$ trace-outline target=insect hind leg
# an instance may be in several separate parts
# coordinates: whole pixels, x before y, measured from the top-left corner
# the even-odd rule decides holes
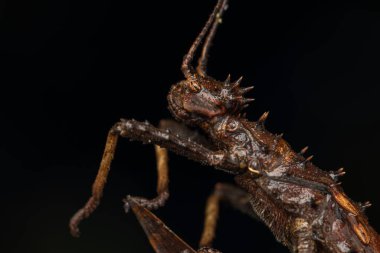
[[[69,222],[69,226],[71,234],[75,237],[79,237],[80,232],[78,227],[81,221],[89,217],[91,213],[93,213],[99,204],[103,194],[103,190],[105,185],[110,168],[111,162],[113,158],[116,148],[119,135],[112,129],[108,132],[108,135],[103,155],[99,169],[95,180],[92,186],[92,195],[86,203],[83,208],[79,209],[72,217]]]
[[[253,211],[250,202],[252,198],[250,194],[234,185],[223,183],[216,184],[213,192],[208,199],[206,206],[204,227],[200,242],[200,247],[210,247],[212,243],[215,236],[215,232],[219,215],[219,207],[221,202],[226,203],[236,209],[256,219],[258,219],[256,215]]]

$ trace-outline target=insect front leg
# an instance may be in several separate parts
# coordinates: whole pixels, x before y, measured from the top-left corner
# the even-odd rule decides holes
[[[152,143],[171,150],[179,154],[208,165],[214,165],[229,168],[238,168],[238,166],[231,161],[225,158],[228,156],[222,151],[213,151],[187,138],[180,137],[178,134],[172,133],[168,129],[164,130],[153,127],[152,124],[140,122],[133,120],[123,120],[114,125],[109,132],[107,139],[105,148],[98,173],[92,187],[92,195],[84,206],[84,207],[77,211],[71,219],[69,225],[72,235],[78,238],[79,234],[78,224],[84,219],[88,217],[96,208],[99,205],[110,168],[111,162],[114,155],[119,135],[125,137],[141,141],[145,143]],[[168,167],[159,161],[168,157],[163,150],[158,149],[158,162],[162,164],[158,169],[159,174],[158,197],[150,201],[151,202],[141,199],[142,204],[148,207],[157,207],[164,204],[168,196],[167,185],[168,180],[163,175],[167,174]],[[162,178],[160,182],[160,177]]]
[[[173,133],[168,129],[165,130],[157,128],[146,122],[141,122],[134,120],[122,120],[122,121],[114,125],[113,130],[121,136],[147,143],[155,144],[168,149],[180,155],[201,163],[206,165],[215,166],[233,171],[239,172],[241,170],[238,164],[229,157],[227,152],[223,150],[214,151],[194,141],[190,138],[181,137],[179,133]]]
[[[103,194],[103,190],[105,185],[110,168],[110,165],[114,155],[119,135],[111,129],[108,134],[106,143],[98,173],[94,182],[92,186],[92,194],[84,206],[75,213],[70,220],[69,225],[71,234],[75,237],[79,237],[80,232],[78,226],[81,221],[86,218],[96,209],[100,202],[101,198]]]
[[[130,208],[130,205],[128,199],[132,198],[140,205],[151,210],[156,209],[164,205],[169,196],[169,191],[168,186],[169,180],[168,171],[169,173],[168,158],[168,154],[166,149],[159,146],[155,144],[155,150],[157,165],[157,197],[152,199],[148,199],[143,197],[135,196],[128,196],[124,201],[125,205],[124,206],[125,211],[128,212]],[[178,134],[181,138],[185,138],[208,147],[211,145],[206,139],[197,132],[190,129],[183,124],[177,122],[173,120],[160,120],[159,129],[167,131]]]
[[[216,184],[213,192],[208,199],[205,214],[205,218],[204,227],[202,235],[200,242],[200,247],[208,247],[212,246],[212,243],[215,236],[215,232],[219,215],[219,207],[222,201],[223,202],[242,212],[251,216],[257,219],[257,215],[253,211],[250,202],[252,198],[250,194],[243,190],[233,185],[224,183]]]

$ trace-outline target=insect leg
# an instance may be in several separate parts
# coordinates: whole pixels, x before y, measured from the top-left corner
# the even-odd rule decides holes
[[[256,215],[253,211],[250,202],[252,198],[250,194],[243,190],[233,185],[224,183],[216,184],[213,192],[208,199],[206,207],[205,216],[205,220],[204,227],[200,242],[200,247],[208,247],[212,245],[212,242],[215,236],[215,232],[217,224],[217,220],[219,215],[219,208],[220,202],[224,202],[230,205],[234,208],[257,219]]]
[[[168,130],[172,133],[178,134],[181,138],[187,139],[197,143],[207,148],[215,150],[216,149],[214,145],[212,143],[196,130],[191,129],[184,124],[170,119],[162,119],[159,124],[159,128],[164,130]]]
[[[105,185],[110,168],[110,165],[114,155],[117,143],[118,138],[118,134],[112,129],[108,132],[108,135],[103,155],[99,169],[95,180],[92,186],[92,195],[84,206],[84,207],[78,210],[72,217],[69,224],[70,229],[71,233],[74,237],[78,237],[80,233],[78,226],[81,221],[86,218],[96,209],[100,202],[101,198],[103,194],[103,190]]]
[[[169,197],[169,192],[168,185],[169,181],[168,174],[169,169],[168,164],[168,157],[167,150],[156,145],[155,146],[155,150],[157,165],[157,196],[152,199],[148,199],[143,197],[135,196],[127,196],[127,198],[133,198],[133,200],[139,203],[139,205],[143,206],[149,209],[156,209],[165,205],[166,202]],[[124,203],[124,208],[127,213],[130,208],[129,202],[125,198]]]
[[[145,123],[133,120],[123,120],[114,125],[113,129],[121,135],[119,136],[130,138],[130,139],[158,145],[174,152],[180,155],[207,165],[213,166],[217,166],[222,169],[228,169],[232,171],[236,170],[236,173],[240,172],[240,167],[236,162],[228,158],[226,151],[219,150],[217,151],[212,150],[188,138],[181,137],[179,134],[173,133],[169,130],[165,130],[159,129],[146,122]]]
[[[151,209],[156,209],[164,205],[169,196],[169,191],[168,187],[169,181],[168,174],[169,170],[168,161],[168,154],[166,149],[159,146],[155,144],[155,149],[157,164],[157,197],[152,199],[148,199],[143,197],[133,196],[129,196],[124,200],[125,204],[124,207],[126,212],[128,212],[130,208],[130,205],[127,199],[131,198],[140,205],[146,208]],[[173,133],[178,133],[181,137],[186,138],[190,138],[197,142],[201,141],[199,136],[196,132],[192,131],[184,125],[172,120],[160,120],[159,128],[163,130],[168,130]],[[205,142],[205,140],[202,141]]]
[[[293,226],[292,227],[291,232],[293,239],[293,252],[298,253],[316,253],[317,251],[316,245],[314,239],[313,241],[312,229],[311,225],[304,219],[300,218],[295,218],[293,222]]]
[[[168,149],[194,160],[210,165],[216,165],[220,167],[233,168],[237,169],[240,167],[229,160],[225,158],[228,156],[222,151],[213,151],[189,139],[182,138],[178,135],[165,130],[159,129],[154,127],[148,123],[139,122],[134,120],[123,120],[114,125],[109,132],[105,148],[99,170],[92,188],[92,195],[84,206],[74,214],[70,221],[69,225],[71,234],[76,237],[80,236],[78,226],[81,221],[89,216],[96,208],[99,204],[101,198],[117,143],[118,136],[126,137],[146,143],[152,143]],[[168,179],[164,180],[165,177],[159,175],[159,181],[158,190],[159,196],[154,200],[159,204],[163,204],[166,197],[168,197],[167,186]],[[165,162],[159,162],[166,159],[165,151],[158,149],[158,162],[162,164],[162,168],[158,168],[160,174],[165,176]]]

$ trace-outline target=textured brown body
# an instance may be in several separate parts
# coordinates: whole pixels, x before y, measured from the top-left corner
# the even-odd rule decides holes
[[[268,132],[263,125],[269,113],[264,113],[257,122],[248,121],[241,112],[253,100],[242,96],[254,87],[240,88],[241,78],[232,83],[229,76],[222,82],[210,77],[206,74],[207,56],[210,45],[222,15],[227,5],[227,0],[219,0],[207,23],[192,45],[182,64],[182,69],[185,79],[172,86],[168,96],[169,108],[175,118],[183,124],[201,129],[205,136],[200,137],[181,124],[167,121],[161,122],[160,128],[156,128],[148,123],[144,123],[133,120],[123,120],[115,124],[110,130],[103,158],[97,178],[93,186],[93,193],[87,204],[74,215],[70,223],[71,232],[75,236],[79,236],[78,223],[91,214],[99,203],[117,141],[117,136],[125,137],[161,146],[156,148],[158,175],[157,197],[151,200],[138,197],[127,197],[125,209],[129,210],[132,200],[142,207],[153,209],[163,205],[169,196],[167,154],[165,148],[183,156],[234,174],[238,187],[221,185],[209,200],[206,215],[205,235],[201,242],[201,246],[210,246],[214,234],[218,212],[217,206],[219,201],[225,200],[242,211],[262,220],[273,233],[277,240],[296,253],[347,253],[351,252],[380,253],[380,237],[369,224],[363,210],[370,204],[358,204],[347,197],[337,180],[345,171],[329,172],[321,170],[310,161],[312,157],[304,158],[305,149],[298,153],[292,150],[288,143],[281,136]],[[204,44],[196,70],[191,66],[196,51],[203,41]],[[157,250],[161,235],[154,235],[152,243]],[[198,252],[218,252],[208,248]],[[176,252],[173,245],[173,251],[163,246],[169,253]],[[171,239],[176,237],[168,233]]]
[[[355,252],[380,252],[380,243],[378,235],[369,224],[361,206],[348,198],[336,181],[339,173],[322,171],[307,158],[291,149],[290,145],[279,135],[275,135],[265,130],[264,123],[267,113],[257,122],[250,122],[242,116],[222,113],[199,125],[212,140],[218,150],[225,150],[231,163],[240,166],[235,168],[221,167],[219,168],[240,174],[236,177],[236,183],[252,195],[251,205],[254,211],[268,226],[279,241],[286,245],[294,252],[299,252],[295,247],[299,245],[296,233],[300,223],[308,227],[310,233],[307,245],[309,252],[332,252],[336,253]],[[199,85],[210,91],[217,90],[226,85],[225,83],[198,78]]]
[[[232,132],[223,131],[224,125],[219,125],[218,130],[219,136],[225,138],[223,143],[230,150],[236,149],[237,145],[244,146],[248,154],[246,164],[254,164],[261,167],[255,169],[260,171],[263,176],[258,177],[249,172],[236,176],[236,182],[252,195],[252,207],[257,215],[267,224],[277,239],[292,249],[296,245],[294,235],[295,220],[305,220],[312,229],[312,238],[316,241],[315,246],[319,252],[335,252],[339,253],[352,252],[380,252],[380,242],[377,234],[368,223],[367,219],[359,206],[347,197],[339,186],[335,186],[336,182],[333,175],[318,168],[309,161],[305,163],[305,158],[292,150],[285,140],[266,131],[259,122],[249,122],[244,119],[232,118],[227,124],[235,120],[240,127]]]

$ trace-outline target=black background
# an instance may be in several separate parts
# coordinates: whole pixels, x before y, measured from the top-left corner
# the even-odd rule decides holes
[[[99,163],[108,129],[121,117],[149,121],[157,125],[160,118],[169,118],[166,97],[170,85],[182,79],[180,68],[181,60],[213,8],[215,1],[57,1],[2,1],[0,5],[1,87],[0,99],[1,125],[0,153],[2,246],[10,252],[153,252],[133,215],[123,213],[121,200],[126,193],[153,197],[155,188],[155,161],[152,147],[121,140],[101,205],[91,218],[82,224],[81,239],[70,238],[67,225],[69,218],[86,200]],[[379,164],[380,118],[379,107],[380,11],[374,2],[358,1],[335,2],[303,1],[244,1],[232,0],[211,52],[209,74],[222,81],[229,72],[234,79],[244,74],[244,85],[255,85],[254,97],[258,100],[247,110],[249,119],[254,120],[267,109],[271,111],[267,126],[272,132],[283,133],[296,150],[308,144],[318,166],[327,170],[345,167],[348,173],[342,180],[346,193],[356,201],[372,200],[374,206],[368,210],[369,222],[380,231]],[[195,248],[202,229],[204,204],[215,183],[219,181],[232,181],[231,176],[177,156],[171,155],[171,197],[166,206],[155,213]],[[227,207],[222,207],[215,247],[227,252],[288,252],[273,237],[264,226]]]

